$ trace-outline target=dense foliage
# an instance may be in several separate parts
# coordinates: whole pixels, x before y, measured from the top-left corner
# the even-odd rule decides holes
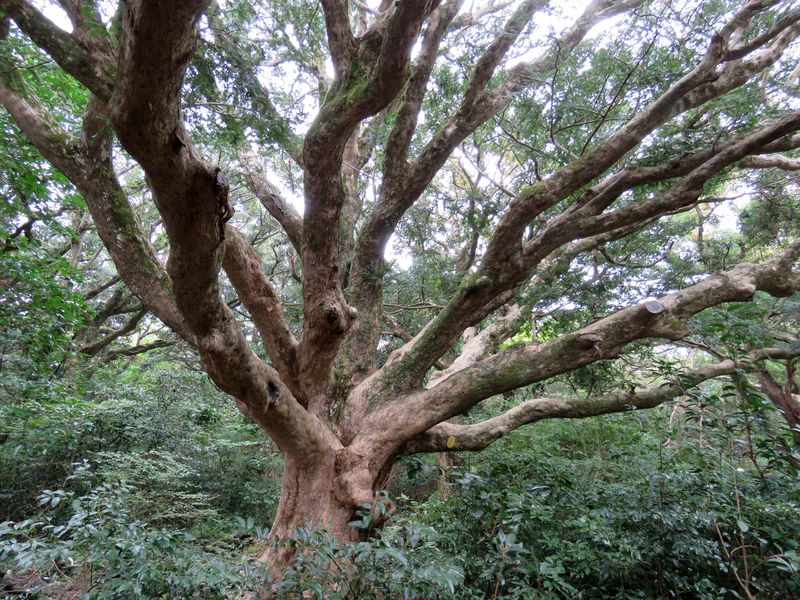
[[[369,507],[352,522],[365,532],[364,541],[343,546],[322,532],[298,530],[292,542],[299,558],[275,585],[279,597],[298,598],[308,589],[318,598],[614,598],[737,598],[753,594],[785,599],[800,595],[800,479],[787,454],[787,431],[780,416],[756,388],[730,385],[711,387],[655,412],[605,417],[587,421],[551,421],[517,433],[478,455],[461,455],[462,466],[448,470],[444,487],[438,467],[432,461],[406,458],[397,464],[388,492],[402,509],[383,529],[371,530]],[[95,370],[91,380],[60,382],[44,395],[38,387],[29,399],[0,406],[0,520],[0,556],[6,589],[27,590],[28,597],[87,594],[92,598],[229,598],[260,581],[264,569],[250,559],[264,543],[279,494],[280,454],[261,445],[257,427],[246,422],[202,376],[178,365],[120,372],[110,368]]]

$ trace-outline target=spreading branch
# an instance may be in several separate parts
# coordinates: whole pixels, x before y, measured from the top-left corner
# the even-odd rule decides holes
[[[105,35],[98,32],[105,32],[104,28],[97,29],[97,34],[89,38],[78,38],[60,29],[27,1],[23,0],[0,0],[0,10],[9,15],[23,32],[38,46],[50,55],[56,63],[100,98],[106,100],[111,96],[115,74],[115,63],[113,54]]]
[[[395,451],[410,431],[420,433],[491,396],[537,382],[602,359],[616,358],[625,345],[642,338],[681,339],[689,333],[687,322],[690,317],[709,307],[728,302],[752,300],[756,291],[761,290],[778,297],[785,297],[800,289],[800,274],[791,269],[800,254],[800,239],[782,254],[762,265],[742,264],[695,285],[662,297],[655,303],[648,302],[623,309],[578,330],[548,342],[515,345],[455,373],[431,388],[404,395],[386,404],[367,416],[367,421],[384,424],[380,430],[368,426],[354,444],[384,447],[388,453]]]
[[[577,46],[593,26],[601,20],[632,8],[636,3],[593,2],[573,26],[552,43],[548,51],[539,59],[516,66],[494,91],[487,91],[487,85],[498,66],[541,3],[525,1],[511,17],[494,40],[479,58],[458,109],[444,124],[413,161],[407,162],[408,141],[413,133],[416,119],[403,119],[392,133],[394,148],[388,147],[387,169],[379,203],[371,212],[360,234],[354,262],[354,296],[360,299],[358,308],[370,326],[361,325],[353,335],[357,339],[364,336],[366,328],[374,333],[366,339],[372,341],[379,322],[378,308],[382,292],[383,253],[390,237],[404,214],[418,199],[455,149],[466,137],[508,105],[515,95],[534,81],[536,75],[546,73],[561,59]],[[452,330],[452,335],[435,336],[444,342],[433,351],[439,356],[422,359],[412,375],[418,380],[427,369],[460,335],[466,325]],[[412,95],[409,100],[422,101]],[[504,291],[498,289],[495,297]]]
[[[777,60],[788,45],[800,32],[796,27],[789,27],[776,37],[770,46],[747,56],[747,60],[726,63],[721,72],[716,71],[725,56],[728,40],[737,27],[747,23],[763,7],[760,2],[748,2],[713,39],[699,63],[623,126],[585,155],[544,180],[520,192],[504,213],[490,240],[478,272],[465,278],[457,292],[425,333],[397,351],[402,359],[387,362],[384,374],[378,375],[368,384],[378,389],[402,371],[405,386],[415,386],[433,362],[455,343],[463,330],[485,316],[480,309],[499,294],[514,289],[523,282],[540,262],[557,248],[579,238],[613,230],[631,222],[624,209],[612,214],[591,216],[591,210],[601,211],[606,205],[591,204],[595,189],[588,188],[574,207],[552,218],[537,236],[523,245],[524,232],[533,219],[590,183],[617,162],[651,132],[674,117],[742,85],[756,72]],[[692,171],[674,190],[657,200],[637,206],[635,216],[645,221],[693,203],[702,191],[702,185],[714,174],[750,153],[756,153],[797,129],[797,114],[793,114],[721,150]],[[575,212],[580,209],[588,211],[585,221],[577,220]]]
[[[260,174],[260,167],[254,154],[248,150],[240,149],[238,155],[250,189],[273,218],[280,224],[293,246],[298,255],[302,255],[303,245],[303,223],[302,218],[293,207],[282,195],[278,189],[267,179]]]
[[[228,225],[226,235],[226,243],[223,267],[260,334],[266,351],[284,381],[295,393],[299,393],[297,374],[297,343],[283,317],[280,298],[264,273],[261,259],[241,232]]]
[[[500,415],[475,424],[462,424],[450,422],[443,422],[410,440],[401,450],[402,454],[459,450],[481,450],[519,427],[552,418],[583,418],[613,413],[652,408],[686,394],[691,389],[708,380],[733,374],[743,369],[763,371],[756,368],[757,364],[769,359],[787,359],[795,357],[800,353],[781,348],[764,348],[752,352],[738,360],[727,360],[679,373],[671,382],[655,387],[638,391],[634,388],[625,392],[587,398],[536,398],[525,401]]]

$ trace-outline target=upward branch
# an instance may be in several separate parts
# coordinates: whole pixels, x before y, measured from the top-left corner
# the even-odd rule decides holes
[[[551,44],[549,49],[540,59],[524,64],[524,77],[520,74],[522,66],[516,67],[499,85],[497,90],[489,91],[487,87],[495,72],[542,2],[529,1],[521,4],[477,61],[459,106],[422,150],[417,158],[409,162],[408,151],[435,54],[444,32],[438,29],[436,20],[428,33],[419,58],[419,69],[411,79],[395,125],[388,140],[383,182],[378,203],[368,216],[359,236],[352,274],[354,293],[363,320],[353,332],[353,355],[360,355],[377,344],[377,334],[380,321],[379,309],[382,292],[383,252],[390,237],[404,214],[416,202],[455,149],[465,138],[510,103],[515,94],[531,83],[536,74],[545,73],[572,50],[598,21],[631,8],[636,2],[593,2],[573,26]]]
[[[143,168],[170,241],[168,269],[178,308],[193,335],[205,369],[220,388],[237,398],[242,409],[266,429],[281,449],[301,462],[312,461],[336,444],[326,425],[305,411],[276,371],[259,359],[250,347],[229,307],[221,300],[217,276],[223,261],[225,246],[225,224],[233,212],[227,180],[220,170],[209,165],[189,139],[180,116],[180,92],[184,74],[195,47],[197,23],[209,0],[187,2],[132,1],[125,4],[122,19],[119,76],[112,102],[112,119],[121,143]],[[265,314],[262,302],[269,302],[269,297],[259,298],[243,294],[243,299],[265,330],[266,340],[285,375],[292,375],[293,340],[278,315]],[[235,284],[241,268],[249,268],[252,260],[234,238],[231,244],[232,255],[229,264]],[[269,293],[265,285],[260,292]]]
[[[766,348],[751,352],[741,360],[729,359],[679,373],[671,382],[644,390],[635,390],[587,398],[532,398],[497,416],[475,424],[466,424],[443,422],[416,436],[403,447],[402,453],[435,452],[458,450],[482,450],[515,429],[546,419],[559,418],[582,418],[618,412],[652,408],[683,395],[689,390],[708,380],[732,374],[743,369],[753,369],[755,365],[768,359],[789,359],[797,357],[800,353],[781,348]]]
[[[311,397],[318,396],[327,386],[330,369],[343,335],[350,327],[357,312],[345,302],[341,288],[338,227],[345,198],[342,165],[346,145],[362,120],[379,112],[396,96],[404,84],[412,47],[432,3],[415,0],[397,3],[360,38],[358,48],[349,64],[339,73],[305,139],[303,156],[305,196],[303,270],[303,290],[304,326],[300,344],[300,373]],[[337,37],[329,42],[335,48],[340,46],[342,40]],[[336,9],[337,2],[330,2],[331,10]]]
[[[487,316],[495,298],[514,289],[527,279],[539,263],[553,251],[574,240],[611,230],[631,222],[624,211],[618,211],[603,229],[599,224],[605,217],[597,216],[592,227],[582,228],[576,214],[592,204],[596,191],[589,187],[575,204],[547,220],[544,229],[530,242],[524,243],[523,234],[533,219],[559,204],[618,162],[650,133],[679,114],[708,102],[742,85],[756,73],[779,58],[787,46],[800,32],[796,25],[785,29],[769,46],[755,50],[740,62],[724,63],[730,37],[736,28],[745,26],[757,11],[763,9],[760,2],[749,2],[712,39],[697,65],[586,155],[573,161],[543,181],[522,190],[505,211],[489,241],[478,272],[466,278],[448,304],[420,336],[399,350],[394,361],[390,360],[368,385],[376,390],[389,381],[398,386],[393,374],[401,371],[404,376],[401,386],[418,385],[425,372],[455,341],[464,329]],[[746,143],[708,160],[669,201],[655,205],[646,203],[636,209],[644,220],[696,201],[704,183],[711,176],[745,155],[759,152],[761,147],[774,141],[797,129],[796,114],[772,130],[767,126]]]
[[[340,0],[320,0],[324,13],[330,52],[336,75],[340,74],[350,66],[357,48],[356,40],[354,38],[350,27],[347,3]]]

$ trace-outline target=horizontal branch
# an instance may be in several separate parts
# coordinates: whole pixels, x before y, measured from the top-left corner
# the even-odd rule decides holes
[[[744,168],[759,169],[776,168],[788,171],[796,171],[800,170],[800,159],[787,157],[782,155],[769,155],[765,156],[753,156],[745,159],[739,162],[738,166]]]
[[[158,340],[153,342],[122,348],[113,349],[105,353],[100,359],[101,364],[107,364],[124,357],[132,357],[157,349],[167,348],[177,344],[178,340]]]
[[[90,300],[100,294],[104,291],[118,283],[122,280],[121,276],[115,275],[108,280],[98,285],[90,290],[83,295],[86,300]]]
[[[532,343],[513,346],[455,373],[432,388],[408,394],[383,405],[367,415],[358,443],[373,444],[394,451],[402,441],[468,409],[488,397],[551,378],[556,375],[601,360],[615,358],[627,343],[648,337],[675,340],[685,337],[689,332],[687,321],[693,315],[709,307],[732,301],[750,301],[758,289],[776,296],[787,296],[800,289],[800,274],[791,270],[800,253],[800,240],[797,240],[781,255],[761,265],[745,263],[711,277],[695,285],[665,296],[656,301],[640,304],[620,310],[581,329],[542,344]]]
[[[782,348],[766,348],[753,351],[739,360],[727,360],[679,373],[671,378],[671,382],[641,391],[631,391],[588,398],[535,398],[524,402],[500,415],[475,424],[460,424],[446,421],[411,439],[401,450],[401,454],[463,450],[481,450],[519,427],[552,418],[583,418],[613,413],[652,408],[685,394],[687,390],[711,379],[732,374],[741,369],[753,368],[753,364],[767,359],[789,359],[800,355],[800,351],[793,352]]]

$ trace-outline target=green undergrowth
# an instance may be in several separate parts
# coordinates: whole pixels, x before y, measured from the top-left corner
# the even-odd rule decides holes
[[[280,598],[621,598],[790,598],[800,596],[800,479],[787,459],[787,436],[779,416],[753,392],[737,400],[723,388],[711,388],[675,406],[586,420],[544,422],[519,431],[478,454],[462,454],[447,473],[445,489],[433,457],[404,457],[390,488],[399,511],[382,529],[372,528],[369,509],[355,515],[352,525],[362,529],[364,541],[341,546],[323,531],[298,530],[291,541],[297,560],[276,578],[253,560],[263,548],[279,495],[280,457],[274,448],[201,375],[176,367],[133,373],[99,371],[89,380],[56,386],[0,405],[0,566],[10,598],[230,598],[267,584]]]

